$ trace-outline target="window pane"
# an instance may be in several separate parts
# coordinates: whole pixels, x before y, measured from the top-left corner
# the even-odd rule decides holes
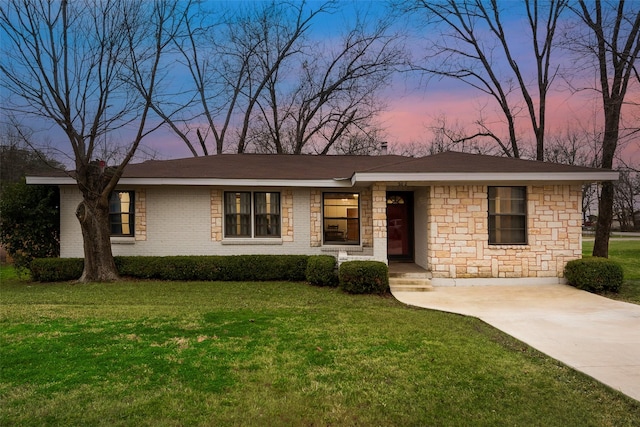
[[[489,201],[489,244],[527,244],[526,213],[526,187],[489,187],[488,191]]]
[[[323,221],[324,239],[325,243],[334,244],[360,244],[359,195],[352,193],[325,193],[323,199]]]
[[[134,221],[135,217],[134,212],[134,191],[115,191],[110,195],[109,206],[109,213],[110,229],[111,235],[118,236],[133,236],[134,232]]]
[[[506,214],[513,213],[519,213],[524,214],[526,211],[526,198],[524,187],[489,187],[489,214],[498,214],[502,213]]]
[[[255,197],[255,237],[280,237],[280,193],[268,193],[256,192]]]
[[[251,193],[247,192],[225,192],[225,236],[242,237],[251,237]]]

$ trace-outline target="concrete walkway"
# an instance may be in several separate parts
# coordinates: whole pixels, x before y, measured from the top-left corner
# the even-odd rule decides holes
[[[563,285],[525,285],[521,286],[494,286],[436,287],[432,292],[396,292],[392,294],[400,301],[409,305],[476,317],[560,361],[635,399],[640,401],[640,305],[615,301]]]

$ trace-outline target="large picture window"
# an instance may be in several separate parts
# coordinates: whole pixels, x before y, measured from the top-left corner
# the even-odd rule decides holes
[[[527,230],[526,226],[527,222],[526,205],[526,187],[488,187],[489,209],[489,244],[499,245],[503,244],[516,245],[523,245],[527,243]]]
[[[110,232],[112,236],[134,236],[134,221],[135,217],[134,202],[134,191],[115,191],[111,193],[109,204],[109,210]]]
[[[257,237],[280,237],[281,233],[280,197],[280,193],[274,192],[257,192],[253,193],[253,200],[251,192],[224,192],[224,199],[225,237],[242,237],[246,238]]]
[[[324,244],[335,244],[356,245],[360,243],[360,225],[359,202],[359,195],[352,193],[324,193],[323,198],[323,218]]]

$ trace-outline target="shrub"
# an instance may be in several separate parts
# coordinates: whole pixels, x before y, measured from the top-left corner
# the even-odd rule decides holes
[[[566,265],[564,271],[564,276],[569,284],[583,290],[596,293],[605,292],[618,292],[623,282],[623,270],[621,266],[615,262],[605,258],[592,257],[569,261]]]
[[[341,289],[349,293],[358,294],[383,294],[389,291],[388,268],[386,264],[378,261],[348,261],[340,265],[339,272],[339,285]]]
[[[145,279],[184,281],[266,281],[273,280],[304,281],[306,277],[306,271],[308,256],[304,255],[241,255],[239,256],[173,256],[163,257],[141,256],[119,256],[114,258],[119,274],[123,276]],[[51,259],[38,259],[36,263],[32,263],[32,273],[34,280],[43,281],[60,281],[77,279],[82,275],[83,259],[49,258]]]
[[[35,185],[28,185],[23,181],[6,186],[0,193],[0,240],[7,252],[13,259],[15,267],[18,273],[27,270],[32,260],[37,258],[54,257],[59,256],[59,191],[57,187]]]
[[[229,261],[234,277],[240,277],[240,279],[233,278],[229,280],[263,281],[276,280],[299,281],[304,281],[307,262],[309,257],[305,255],[242,255],[238,256],[225,257],[225,261]]]
[[[306,280],[313,285],[322,286],[336,286],[338,283],[336,272],[336,260],[334,256],[328,255],[318,255],[316,256],[310,256],[307,263],[306,272]]]
[[[79,258],[40,258],[32,260],[29,267],[31,272],[31,276],[34,281],[49,282],[77,280],[81,277],[83,271],[84,263],[83,259]]]

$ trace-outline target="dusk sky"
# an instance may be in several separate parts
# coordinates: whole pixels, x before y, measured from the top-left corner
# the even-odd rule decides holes
[[[380,123],[386,131],[386,139],[391,146],[409,143],[428,143],[431,137],[428,128],[436,118],[444,116],[450,125],[459,125],[469,128],[478,117],[481,109],[488,120],[496,122],[494,129],[501,136],[506,136],[506,127],[498,124],[500,117],[496,114],[497,104],[477,90],[454,80],[427,79],[418,73],[396,75],[394,79],[389,81],[384,94],[389,109],[380,116]],[[557,134],[571,128],[594,128],[602,121],[601,102],[596,91],[590,90],[573,93],[562,78],[558,77],[548,98],[547,135]],[[387,14],[384,1],[372,2],[361,1],[352,3],[342,11],[317,21],[312,28],[312,35],[325,42],[330,41],[351,18],[354,9],[365,10],[372,16]],[[510,41],[517,50],[516,57],[526,66],[531,47],[526,30],[527,26],[519,3],[503,1],[503,5],[507,11],[505,22],[507,33],[513,37]],[[171,130],[162,128],[142,141],[146,151],[161,159],[191,156],[187,147]],[[407,45],[415,61],[423,55],[424,40],[438,35],[419,27],[420,21],[400,21],[398,28],[408,27],[410,34]],[[621,154],[627,163],[640,165],[640,135],[623,143]],[[526,141],[533,141],[533,134],[528,117],[524,114],[517,120],[520,137]],[[565,51],[557,49],[555,55],[560,64],[569,69],[575,60]],[[41,136],[51,138],[55,144],[65,136],[56,129],[43,125],[46,130]],[[626,96],[629,102],[640,102],[640,84],[635,83]],[[625,117],[628,123],[633,116],[640,117],[639,107],[629,108]],[[123,142],[127,140],[127,133],[119,130],[109,137]],[[595,87],[595,77],[582,74],[579,79],[592,78],[584,83],[583,87]],[[309,2],[311,8],[320,2]],[[528,73],[528,77],[534,80],[534,73]],[[223,4],[237,5],[241,3],[232,2]]]
[[[428,143],[431,137],[429,128],[437,117],[445,116],[449,124],[458,123],[463,126],[468,126],[478,119],[481,108],[484,115],[495,121],[503,121],[496,113],[498,107],[494,100],[465,84],[453,79],[428,79],[418,73],[395,75],[384,94],[388,104],[388,110],[380,116],[382,126],[386,129],[390,146],[415,142]],[[570,89],[562,77],[557,77],[548,99],[547,136],[580,128],[595,129],[602,121],[601,99],[595,90],[586,90],[576,93]],[[525,64],[531,60],[531,48],[524,11],[516,2],[501,1],[506,11],[504,24],[507,32],[513,37],[510,42],[517,58]],[[331,16],[325,16],[312,27],[313,34],[321,40],[331,39],[351,17],[352,9],[366,10],[368,14],[384,16],[386,3],[382,1],[360,1]],[[190,156],[188,149],[170,131],[161,131],[148,140],[162,158]],[[427,30],[418,28],[420,21],[405,21],[398,25],[407,27],[410,33],[408,47],[415,60],[423,55],[424,39],[434,35]],[[622,142],[620,153],[628,164],[640,164],[640,135]],[[567,67],[569,76],[575,79],[577,74],[571,70],[576,61],[567,51],[557,48],[554,56],[562,66]],[[522,139],[530,141],[534,139],[529,120],[525,112],[517,122]],[[629,102],[640,102],[640,85],[636,84],[626,95]],[[589,77],[593,79],[581,85],[576,81],[571,82],[577,86],[594,88],[596,83],[595,75],[583,75],[578,78]],[[640,117],[640,110],[627,108],[627,124],[632,116]],[[501,126],[504,131],[500,134],[506,136],[506,126]],[[533,81],[536,74],[527,73]],[[320,3],[311,1],[311,5]]]

